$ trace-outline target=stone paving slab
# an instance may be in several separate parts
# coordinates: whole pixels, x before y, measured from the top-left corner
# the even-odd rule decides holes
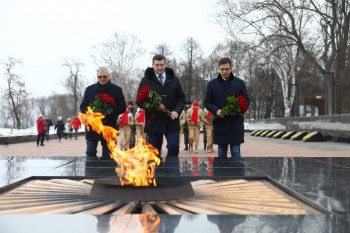
[[[246,132],[245,139],[245,143],[241,146],[242,157],[350,157],[350,143],[328,142],[309,142],[285,140],[250,136],[250,134]],[[71,139],[65,140],[63,139],[60,143],[56,138],[48,142],[45,141],[45,146],[36,146],[36,142],[29,142],[6,145],[0,145],[0,156],[85,156],[85,140],[83,136],[79,136],[78,140]],[[189,157],[196,156],[198,157],[217,156],[217,146],[214,146],[214,153],[207,153],[203,148],[202,138],[200,138],[199,153],[193,153],[184,150],[184,146],[181,142],[180,149],[180,157]],[[164,157],[166,152],[165,144],[164,142],[162,151]],[[98,146],[98,153],[100,153],[100,146]]]

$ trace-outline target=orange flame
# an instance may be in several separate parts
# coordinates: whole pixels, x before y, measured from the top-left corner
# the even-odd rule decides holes
[[[112,127],[103,125],[102,119],[104,118],[104,115],[98,112],[93,112],[89,106],[85,114],[79,112],[79,118],[85,125],[87,130],[92,130],[102,135],[105,140],[110,151],[110,157],[115,160],[118,164],[116,171],[118,174],[122,185],[143,186],[149,186],[151,185],[156,186],[155,175],[155,167],[160,164],[159,154],[158,150],[141,138],[136,146],[136,147],[127,151],[123,151],[117,148],[116,140],[117,140],[118,131]]]
[[[124,185],[143,186],[149,186],[151,185],[156,186],[155,175],[155,167],[160,164],[160,160],[157,155],[159,154],[157,149],[151,145],[146,143],[146,141],[141,138],[137,144],[135,148],[132,148],[126,151],[118,151],[119,161],[121,161],[120,166],[116,170],[120,177],[122,177],[121,181]]]
[[[132,215],[128,214],[130,215],[119,215],[115,216],[112,220],[112,227],[113,225],[111,232],[116,233],[122,232],[126,233],[130,232],[141,232],[146,233],[159,232],[157,228],[159,224],[161,221],[160,217],[157,215],[143,215],[145,214],[137,215]]]

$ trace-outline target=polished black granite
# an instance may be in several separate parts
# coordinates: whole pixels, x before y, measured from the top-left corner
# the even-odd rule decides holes
[[[224,178],[267,179],[293,196],[312,205],[324,213],[320,215],[292,216],[266,215],[190,215],[177,216],[169,215],[159,215],[160,223],[155,230],[149,232],[350,232],[349,224],[350,220],[350,187],[349,183],[350,171],[350,158],[258,158],[252,157],[239,160],[231,159],[208,158],[194,157],[195,158],[164,159],[156,171],[157,176],[172,176],[189,177],[201,179]],[[115,216],[107,215],[95,216],[79,214],[75,215],[0,215],[0,232],[16,233],[21,232],[82,232],[86,233],[93,232],[105,233],[112,232],[144,232],[150,216],[144,215],[121,215]],[[112,161],[87,161],[81,157],[17,157],[0,157],[0,183],[1,191],[11,188],[22,180],[34,177],[82,177],[95,178],[115,175],[116,162]]]

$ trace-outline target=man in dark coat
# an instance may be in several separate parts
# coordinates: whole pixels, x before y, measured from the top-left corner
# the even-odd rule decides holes
[[[154,66],[146,69],[145,74],[140,83],[139,90],[146,85],[148,86],[162,97],[162,104],[152,111],[145,109],[145,131],[147,134],[148,142],[159,150],[159,157],[161,154],[161,150],[163,142],[163,134],[166,138],[168,151],[167,156],[171,157],[178,156],[179,152],[179,137],[180,127],[179,116],[184,108],[185,102],[185,95],[179,80],[175,75],[173,70],[166,67],[166,58],[162,55],[155,55],[152,60]],[[165,108],[171,112],[169,116],[163,111]],[[136,103],[142,108],[143,108],[142,103]]]
[[[214,144],[218,144],[218,157],[227,157],[227,148],[230,144],[231,155],[232,157],[241,158],[240,149],[240,144],[244,142],[244,117],[240,114],[231,113],[223,118],[219,117],[222,108],[227,105],[227,97],[233,95],[237,97],[241,95],[245,97],[249,104],[250,100],[246,88],[245,82],[232,74],[232,61],[228,58],[222,58],[219,62],[219,75],[208,83],[206,93],[204,104],[207,110],[218,116],[213,123],[213,138]]]
[[[92,105],[95,100],[96,96],[101,93],[107,94],[113,99],[115,103],[115,107],[113,107],[113,112],[105,116],[106,117],[102,120],[104,125],[110,126],[116,129],[117,125],[117,117],[121,114],[126,111],[126,104],[122,89],[118,86],[110,82],[110,74],[107,68],[103,67],[99,67],[97,71],[97,76],[98,82],[89,86],[86,88],[82,102],[80,106],[80,112],[85,113],[88,107]],[[105,139],[103,139],[102,135],[91,130],[86,132],[86,139],[87,147],[86,154],[88,160],[97,160],[96,150],[99,140],[102,146],[102,159],[110,160],[110,151],[106,143]]]

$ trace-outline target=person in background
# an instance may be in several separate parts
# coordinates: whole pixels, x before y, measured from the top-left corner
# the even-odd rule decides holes
[[[72,121],[71,123],[71,127],[75,130],[74,131],[75,140],[77,140],[78,134],[78,132],[81,127],[81,123],[80,119],[76,116],[75,116]]]
[[[45,133],[46,141],[49,141],[50,139],[50,134],[49,136],[50,132],[50,127],[54,126],[53,125],[52,121],[50,116],[49,116],[45,119],[46,123],[46,126],[47,128]]]
[[[145,73],[139,85],[138,92],[146,85],[162,97],[162,103],[153,111],[145,109],[145,131],[147,134],[148,142],[156,148],[159,152],[159,156],[161,156],[161,151],[163,143],[163,137],[165,136],[167,143],[167,156],[172,157],[177,157],[179,154],[179,135],[180,129],[179,116],[184,108],[185,100],[185,96],[180,81],[172,69],[166,67],[166,58],[162,55],[155,55],[152,59],[152,67],[148,67],[145,71]],[[170,115],[164,112],[165,108],[170,111]],[[142,103],[138,103],[141,109],[142,107]]]
[[[80,111],[84,114],[87,110],[88,106],[91,106],[95,99],[98,94],[102,93],[107,94],[114,100],[115,104],[113,108],[113,112],[105,116],[105,117],[102,121],[104,125],[110,126],[116,129],[117,127],[117,117],[124,112],[126,108],[126,104],[123,92],[121,88],[110,81],[110,73],[106,67],[99,67],[97,70],[97,82],[87,87],[84,93],[83,99],[80,107]],[[86,132],[85,136],[86,140],[86,150],[87,160],[97,160],[97,148],[98,142],[101,142],[102,148],[102,160],[111,160],[110,151],[105,140],[102,135],[91,130]]]
[[[212,118],[213,114],[206,109],[207,108],[204,108],[202,116],[202,121],[204,124],[203,136],[204,138],[204,134],[206,135],[207,151],[209,153],[214,152],[213,145],[213,129]]]
[[[145,110],[143,109],[138,108],[135,114],[134,121],[136,128],[136,145],[141,137],[142,138],[145,140],[147,135],[144,131],[145,123]]]
[[[68,138],[68,136],[71,140],[72,138],[73,129],[71,124],[72,120],[71,118],[67,118],[65,125],[65,129],[66,133],[65,137]]]
[[[249,105],[250,100],[247,91],[245,83],[243,80],[237,77],[232,74],[232,63],[230,58],[223,58],[219,60],[219,73],[217,77],[208,82],[205,97],[205,108],[216,116],[218,116],[216,120],[213,121],[213,138],[214,144],[218,144],[218,157],[227,157],[227,147],[230,146],[231,156],[240,159],[241,157],[240,147],[241,143],[244,143],[244,117],[240,114],[232,113],[220,119],[220,115],[221,109],[227,105],[227,97],[231,96],[235,96],[237,97],[241,95],[247,100]]]
[[[206,150],[207,146],[207,140],[206,127],[205,129],[204,124],[201,129],[200,127],[200,131],[202,131],[203,135],[203,150]],[[203,113],[203,110],[202,111]],[[202,122],[203,124],[203,121]]]
[[[136,128],[135,124],[131,124],[133,125],[130,125],[131,130],[129,144],[129,148],[131,148],[135,147],[135,143],[136,141],[135,136],[136,138]],[[132,115],[134,118],[136,111],[136,107],[135,109],[133,101],[129,100],[131,101],[128,101],[127,106],[129,110],[129,111]]]
[[[40,114],[36,122],[37,124],[37,133],[38,131],[37,140],[37,146],[39,146],[39,141],[41,146],[45,146],[43,142],[44,142],[45,132],[45,127],[46,123],[44,117],[41,115]]]
[[[185,106],[183,111],[182,112],[180,116],[180,125],[181,129],[180,132],[180,136],[179,141],[181,141],[181,135],[184,134],[184,143],[185,147],[184,150],[188,150],[189,140],[189,135],[188,124],[186,118],[186,113],[189,108],[191,108],[191,103],[193,103],[189,100],[186,100],[185,102]]]
[[[66,132],[65,125],[62,120],[62,116],[58,116],[57,119],[57,121],[54,127],[54,130],[56,130],[56,133],[58,137],[59,141],[59,143]],[[67,139],[66,137],[65,139]]]
[[[131,127],[134,123],[132,112],[131,114],[128,107],[127,107],[125,112],[118,117],[117,123],[119,126],[119,131],[118,142],[119,140],[120,149],[125,151],[129,149],[130,149],[130,143]]]
[[[201,121],[202,109],[199,108],[199,102],[195,100],[192,104],[192,107],[187,111],[186,115],[186,119],[188,124],[189,132],[189,138],[190,152],[193,152],[198,153],[199,136],[200,132]],[[193,147],[194,144],[194,149]]]

